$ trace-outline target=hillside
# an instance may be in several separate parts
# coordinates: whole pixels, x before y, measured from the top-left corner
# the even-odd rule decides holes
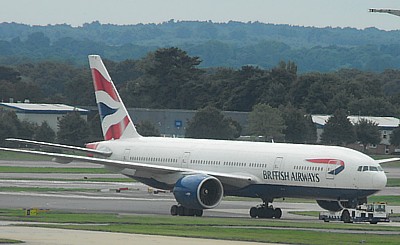
[[[335,71],[342,68],[354,68],[362,70],[380,72],[389,68],[400,68],[400,31],[385,31],[372,28],[361,30],[350,28],[320,28],[267,24],[256,22],[248,23],[234,22],[222,23],[187,21],[170,21],[159,24],[114,25],[95,22],[78,27],[67,25],[32,26],[14,23],[0,23],[0,64],[20,64],[27,61],[56,60],[66,60],[74,64],[86,64],[86,56],[91,53],[96,53],[115,61],[121,61],[127,59],[137,59],[143,57],[149,52],[161,47],[178,47],[186,51],[193,56],[199,56],[202,61],[201,67],[228,67],[239,68],[244,65],[255,65],[265,68],[272,68],[282,60],[286,61],[291,60],[297,64],[299,72],[320,71]]]

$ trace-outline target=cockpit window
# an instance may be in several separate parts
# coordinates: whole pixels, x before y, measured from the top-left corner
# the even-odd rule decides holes
[[[374,166],[370,166],[370,171],[378,171],[378,168]]]
[[[361,172],[368,171],[376,171],[374,172],[384,171],[382,167],[380,166],[359,166],[357,170],[358,171],[363,171]]]

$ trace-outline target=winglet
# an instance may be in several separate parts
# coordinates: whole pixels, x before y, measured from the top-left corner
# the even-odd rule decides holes
[[[98,106],[101,122],[104,139],[109,140],[128,138],[136,138],[141,137],[137,132],[135,127],[120,97],[110,76],[99,55],[88,55],[90,67],[92,72],[93,82],[95,90],[96,101]]]

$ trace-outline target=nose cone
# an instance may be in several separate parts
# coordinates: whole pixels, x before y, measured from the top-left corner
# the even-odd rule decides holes
[[[382,171],[383,172],[379,172],[373,176],[373,186],[378,189],[384,189],[387,183],[387,179],[386,174]]]

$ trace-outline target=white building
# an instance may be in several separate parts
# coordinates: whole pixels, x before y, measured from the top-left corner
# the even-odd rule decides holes
[[[58,132],[58,121],[65,115],[70,112],[76,111],[80,113],[82,118],[87,121],[88,110],[70,106],[62,104],[44,104],[22,103],[0,103],[0,110],[10,110],[15,112],[17,116],[20,121],[26,121],[34,123],[41,125],[45,120],[51,128],[56,132]]]

